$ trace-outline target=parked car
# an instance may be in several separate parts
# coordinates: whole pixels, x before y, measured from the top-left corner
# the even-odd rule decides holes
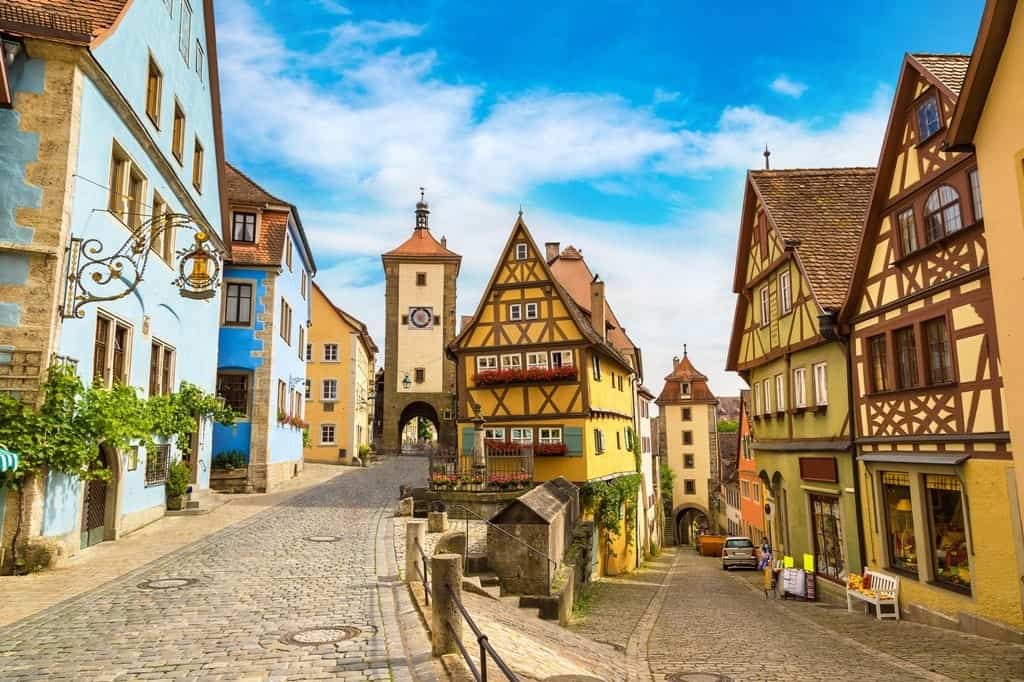
[[[726,537],[723,547],[721,556],[723,570],[738,566],[756,569],[758,564],[757,550],[750,537],[736,536]]]

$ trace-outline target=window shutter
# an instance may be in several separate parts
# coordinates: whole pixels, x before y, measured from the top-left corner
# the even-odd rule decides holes
[[[567,456],[583,456],[583,431],[581,427],[565,427],[563,431],[563,441],[567,449]]]
[[[472,427],[463,427],[462,432],[462,454],[467,455],[472,455],[474,451],[475,439],[475,429]]]

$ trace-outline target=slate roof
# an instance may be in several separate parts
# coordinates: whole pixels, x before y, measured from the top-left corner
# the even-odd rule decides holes
[[[750,171],[749,176],[781,238],[785,240],[799,240],[797,253],[819,305],[824,309],[839,309],[844,302],[852,275],[866,212],[869,206],[875,173],[874,167]]]
[[[39,28],[39,37],[47,37],[46,29],[55,28],[61,33],[90,35],[94,40],[112,28],[130,0],[4,0],[0,5],[0,20],[5,22],[12,21],[26,28],[24,34],[37,35],[33,28]]]
[[[956,54],[931,54],[921,53],[910,56],[958,97],[965,79],[970,61],[970,55]]]

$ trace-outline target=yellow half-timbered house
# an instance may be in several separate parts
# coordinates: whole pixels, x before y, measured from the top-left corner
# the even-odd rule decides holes
[[[560,476],[579,484],[638,472],[631,446],[633,415],[633,365],[609,339],[610,324],[604,299],[604,283],[596,280],[590,283],[591,304],[585,313],[550,270],[545,252],[539,249],[520,214],[476,310],[448,348],[457,365],[458,407],[458,449],[462,457],[472,456],[477,442],[477,427],[482,428],[487,451],[516,451],[530,454],[534,482],[542,482]],[[631,570],[636,564],[635,550],[625,547],[627,533],[620,532],[609,547],[598,548],[601,574]]]

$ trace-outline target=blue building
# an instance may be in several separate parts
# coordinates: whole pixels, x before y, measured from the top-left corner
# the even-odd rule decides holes
[[[47,368],[54,361],[74,363],[83,381],[134,385],[143,396],[173,392],[186,380],[210,392],[214,391],[221,291],[204,300],[182,296],[182,255],[201,239],[220,255],[228,252],[220,231],[225,223],[221,195],[223,158],[212,0],[169,0],[41,3],[30,0],[7,0],[0,8],[3,66],[0,70],[0,390],[34,403]],[[150,453],[140,446],[124,453],[101,448],[96,462],[112,471],[111,481],[83,483],[76,477],[43,471],[27,480],[24,536],[58,560],[100,541],[115,539],[164,515],[166,468],[182,455],[175,443],[164,443]],[[198,492],[209,487],[212,424],[200,423],[191,442],[192,487]],[[113,262],[100,260],[124,247],[128,257],[106,285],[100,286],[82,266],[97,258],[100,270]],[[8,495],[2,535],[5,546],[14,530],[12,495]]]
[[[240,415],[234,426],[215,425],[213,437],[214,457],[240,453],[248,464],[244,490],[267,491],[296,475],[302,468],[307,349],[306,336],[310,318],[311,281],[316,271],[313,258],[296,206],[272,195],[229,163],[225,169],[225,192],[228,204],[228,236],[233,254],[225,267],[217,376],[217,392]],[[238,482],[222,479],[225,488],[237,489]]]

